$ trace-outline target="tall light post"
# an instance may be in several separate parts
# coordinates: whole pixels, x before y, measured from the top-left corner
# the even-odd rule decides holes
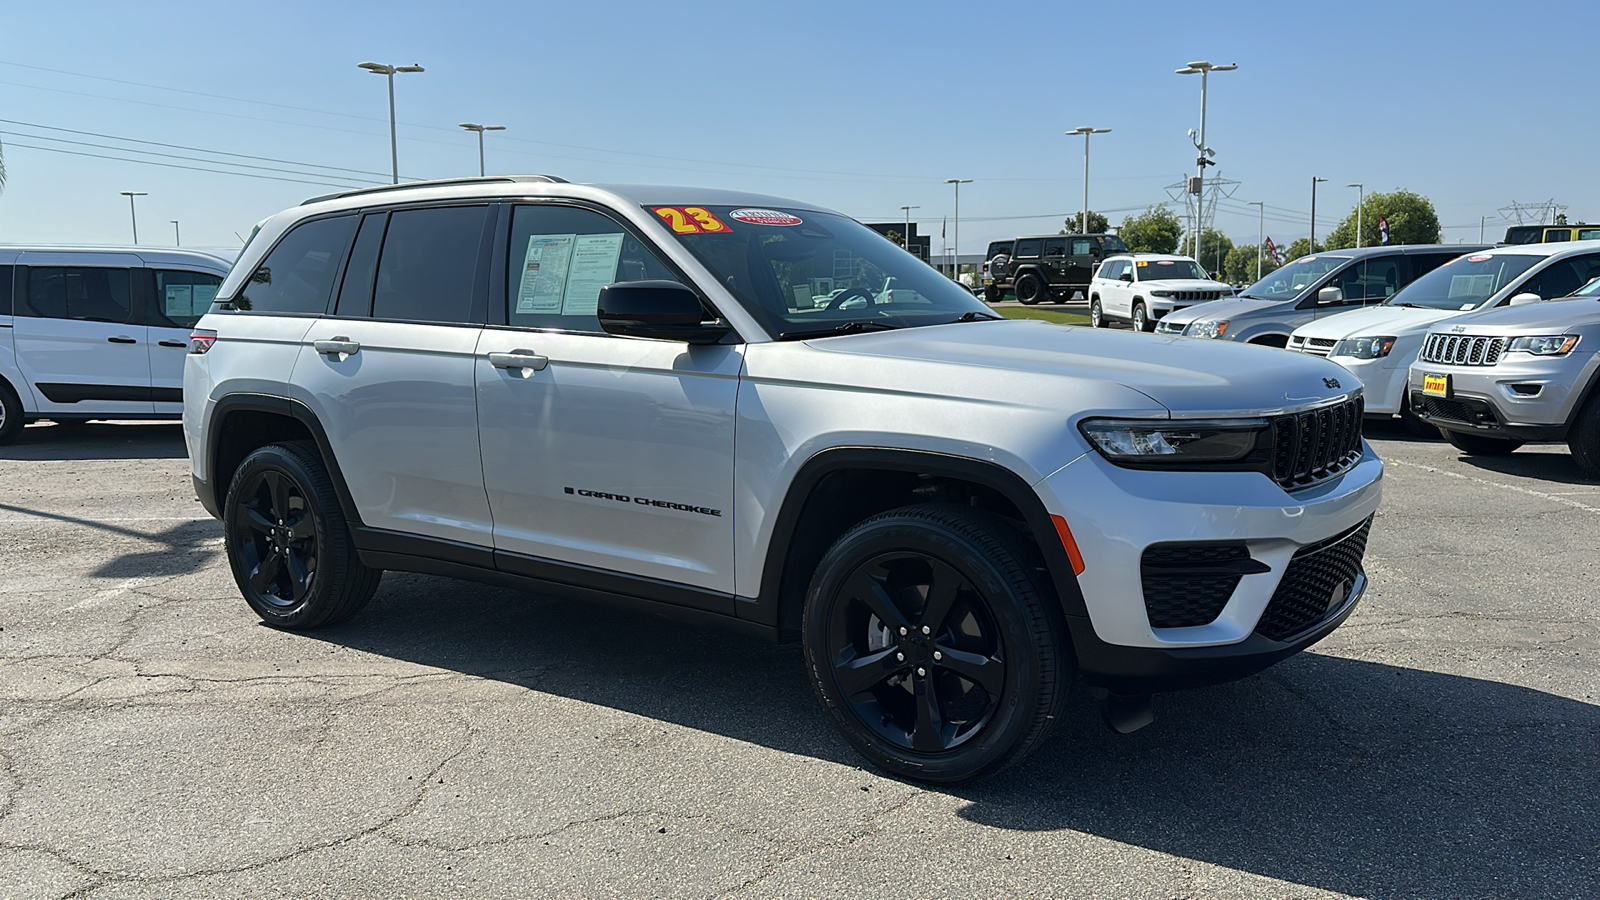
[[[1083,135],[1085,144],[1084,155],[1084,173],[1083,209],[1079,232],[1087,234],[1087,216],[1089,209],[1089,145],[1090,135],[1110,133],[1113,129],[1096,129],[1089,126],[1081,126],[1071,131],[1064,132],[1069,135],[1078,134]]]
[[[364,61],[357,66],[372,73],[386,76],[388,83],[389,116],[391,145],[392,183],[398,184],[398,170],[393,76],[397,73],[419,73],[425,70],[420,65],[398,66]]]
[[[954,227],[952,249],[952,278],[959,283],[959,188],[961,183],[971,183],[973,179],[947,179],[944,183],[955,185]]]
[[[1492,216],[1488,215],[1480,216],[1480,243],[1484,243],[1485,239],[1485,226],[1486,220]]]
[[[1248,205],[1258,205],[1258,257],[1256,271],[1256,277],[1257,281],[1261,280],[1264,249],[1264,201],[1248,201]]]
[[[130,216],[132,225],[133,243],[138,244],[136,212],[134,202],[134,198],[138,196],[145,196],[148,192],[120,191],[121,195],[128,197],[130,205]]]
[[[480,161],[480,177],[485,175],[484,150],[484,132],[505,130],[505,126],[491,125],[484,125],[473,123],[460,123],[460,127],[470,132],[476,132],[478,139],[478,145]]]
[[[1356,234],[1356,242],[1355,247],[1358,249],[1362,247],[1362,210],[1364,199],[1364,184],[1360,183],[1349,183],[1346,187],[1353,187],[1358,189],[1357,223]]]
[[[179,228],[179,220],[169,220],[174,226],[174,239],[175,237],[174,246],[177,247],[181,247],[181,238]]]
[[[919,209],[920,205],[903,205],[901,208],[905,216],[905,229],[902,235],[904,248],[910,253],[911,247],[909,241],[909,228],[910,224],[909,217],[910,210],[915,209]]]
[[[1315,219],[1316,205],[1317,183],[1328,182],[1327,178],[1313,176],[1311,187],[1311,208],[1310,223],[1311,233],[1308,253],[1316,253],[1315,236]]]
[[[1202,79],[1200,127],[1197,138],[1191,131],[1197,151],[1197,176],[1187,192],[1196,195],[1195,240],[1193,249],[1197,259],[1199,252],[1199,236],[1204,227],[1203,189],[1205,167],[1213,165],[1214,151],[1206,144],[1206,114],[1208,77],[1211,72],[1233,71],[1238,68],[1237,64],[1215,65],[1207,61],[1189,62],[1185,67],[1175,70],[1176,74],[1185,75],[1200,74]]]

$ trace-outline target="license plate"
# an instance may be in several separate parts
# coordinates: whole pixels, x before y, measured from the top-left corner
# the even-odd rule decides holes
[[[1448,398],[1449,394],[1449,375],[1442,375],[1424,374],[1422,391],[1424,395]]]

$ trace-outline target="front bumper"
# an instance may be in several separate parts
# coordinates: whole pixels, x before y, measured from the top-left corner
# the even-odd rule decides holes
[[[1493,434],[1524,441],[1565,441],[1571,414],[1596,361],[1594,353],[1553,357],[1537,357],[1526,354],[1507,354],[1494,366],[1464,366],[1416,361],[1410,366],[1407,382],[1412,408],[1425,420],[1447,430]],[[1449,392],[1443,398],[1422,393],[1425,375],[1443,375],[1449,378]]]
[[[1066,519],[1085,564],[1077,579],[1085,614],[1068,620],[1082,673],[1087,683],[1125,693],[1151,692],[1227,681],[1257,671],[1321,639],[1347,617],[1365,589],[1365,575],[1353,580],[1345,602],[1302,632],[1272,640],[1257,631],[1299,550],[1355,529],[1375,514],[1381,497],[1382,463],[1364,443],[1361,459],[1342,474],[1320,484],[1290,493],[1261,473],[1144,471],[1118,468],[1091,451],[1035,485],[1048,510]],[[1152,627],[1141,576],[1143,555],[1152,544],[1233,542],[1245,546],[1258,571],[1242,576],[1213,621],[1188,627]]]

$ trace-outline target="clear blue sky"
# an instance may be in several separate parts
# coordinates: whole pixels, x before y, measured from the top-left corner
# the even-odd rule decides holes
[[[144,155],[152,161],[308,180],[273,168],[386,181],[389,165],[384,79],[355,68],[363,60],[426,66],[426,73],[396,76],[401,177],[434,178],[477,173],[476,140],[455,125],[468,120],[508,127],[487,137],[490,172],[553,172],[574,181],[656,182],[741,188],[816,201],[866,220],[897,220],[908,203],[939,251],[939,221],[953,211],[948,178],[963,177],[961,247],[970,253],[990,239],[1053,229],[1082,203],[1082,139],[1061,133],[1082,124],[1115,129],[1094,139],[1090,205],[1112,215],[1167,199],[1163,188],[1193,169],[1187,129],[1198,126],[1199,79],[1172,72],[1192,59],[1240,65],[1211,79],[1208,130],[1221,175],[1241,182],[1234,199],[1269,203],[1268,233],[1282,245],[1308,232],[1309,178],[1320,174],[1319,234],[1354,206],[1356,181],[1371,190],[1412,189],[1435,201],[1449,241],[1477,239],[1478,222],[1513,201],[1558,200],[1573,221],[1600,218],[1600,184],[1592,174],[1597,123],[1585,100],[1600,4],[1531,2],[1162,3],[1003,2],[487,2],[11,4],[0,54],[0,120],[0,135],[9,176],[0,200],[0,241],[126,242],[130,234],[125,190],[138,190],[141,239],[169,243],[178,218],[185,246],[234,246],[258,219],[331,187],[168,168],[33,149],[39,147],[129,158],[129,147],[210,161]],[[1241,244],[1256,240],[1255,210],[1233,202],[1216,223]],[[51,130],[40,126],[288,161],[253,160]]]

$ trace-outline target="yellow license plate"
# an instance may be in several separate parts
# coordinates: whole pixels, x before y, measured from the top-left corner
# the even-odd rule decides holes
[[[1441,397],[1449,397],[1449,375],[1440,375],[1424,374],[1422,391],[1425,395]]]

